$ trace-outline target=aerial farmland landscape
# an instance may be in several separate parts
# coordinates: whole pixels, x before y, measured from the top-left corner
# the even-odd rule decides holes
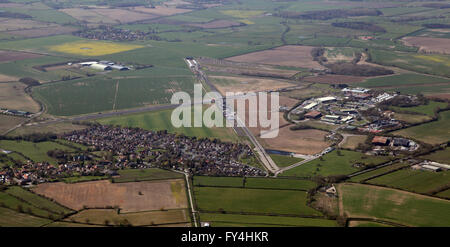
[[[351,228],[358,227],[450,227],[450,1],[440,0],[41,0],[0,0],[0,227],[172,227],[192,229],[196,227],[303,227]]]

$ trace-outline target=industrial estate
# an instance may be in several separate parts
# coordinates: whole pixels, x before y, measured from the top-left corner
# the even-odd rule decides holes
[[[114,227],[118,226],[187,227],[450,227],[450,1],[324,0],[132,0],[128,1],[74,0],[1,0],[0,5],[0,227]],[[205,112],[215,107],[232,126],[175,127],[171,121],[172,112],[180,105],[171,104],[172,96],[179,91],[194,96],[194,84],[201,84],[203,93],[216,92],[227,100],[242,99],[246,110],[245,117],[239,116],[231,105],[216,105],[216,99],[205,100],[199,108]],[[264,138],[261,133],[275,131],[261,124],[251,125],[248,114],[253,111],[265,111],[280,118],[275,138]],[[279,106],[276,112],[260,104],[252,104],[250,98],[262,92],[279,94]],[[235,98],[225,98],[229,92],[238,94]]]

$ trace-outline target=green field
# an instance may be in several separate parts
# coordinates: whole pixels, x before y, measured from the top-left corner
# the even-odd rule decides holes
[[[149,130],[168,130],[168,132],[186,134],[184,135],[191,136],[213,138],[217,138],[226,141],[237,141],[238,139],[232,128],[220,127],[214,127],[210,128],[206,127],[185,127],[175,128],[171,122],[171,118],[172,110],[164,110],[162,111],[155,111],[151,112],[132,115],[107,118],[101,119],[96,121],[102,124],[113,125],[118,125],[126,127],[137,127]],[[193,115],[192,120],[193,122]]]
[[[193,178],[193,182],[194,186],[204,186],[223,187],[244,187],[244,178],[240,177],[218,177],[198,176],[194,176]]]
[[[235,227],[249,227],[253,226],[274,227],[281,226],[298,227],[333,227],[337,226],[336,221],[324,219],[316,218],[287,217],[277,216],[262,216],[248,215],[226,214],[215,214],[203,213],[199,215],[202,222],[209,222],[212,227],[232,226]]]
[[[416,139],[427,143],[434,144],[438,144],[446,142],[450,140],[450,132],[448,128],[450,124],[450,111],[447,111],[439,113],[439,119],[436,121],[416,126],[408,128],[393,132],[393,134]]]
[[[6,208],[0,207],[0,226],[3,227],[37,227],[45,225],[51,223],[52,221],[48,219],[42,218],[37,217],[26,214],[16,212],[16,211]]]
[[[357,152],[344,150],[340,150],[341,155],[338,155],[337,150],[323,156],[323,160],[318,159],[314,160],[282,173],[281,176],[296,177],[310,177],[319,175],[323,176],[338,175],[344,175],[353,173],[361,169],[352,166],[356,163],[362,163],[367,165],[372,164],[377,164],[385,162],[389,159],[388,157],[372,156],[368,156],[364,154]]]
[[[39,208],[27,202],[25,202],[5,192],[0,192],[0,208],[3,207],[8,208],[14,210],[18,212],[25,213],[45,218],[49,218],[50,216],[54,218],[58,218],[62,216],[61,215],[53,213],[41,208]]]
[[[423,85],[439,83],[450,83],[450,79],[447,79],[419,74],[398,74],[400,75],[395,75],[379,77],[372,78],[358,84],[358,86],[374,88],[379,87],[388,87],[397,90],[401,90],[401,86],[410,85]]]
[[[53,142],[42,142],[36,143],[24,141],[0,140],[0,148],[7,150],[16,152],[22,154],[27,157],[36,162],[49,162],[54,163],[57,161],[47,155],[47,152],[51,150],[57,150],[74,151],[74,150],[66,146]]]
[[[62,179],[63,182],[68,183],[76,183],[80,182],[91,181],[100,180],[108,178],[107,176],[73,176],[71,177],[67,177]]]
[[[404,167],[408,165],[409,164],[401,163],[395,163],[397,164],[390,165],[385,167],[361,174],[357,176],[352,177],[349,181],[354,182],[363,182],[363,181],[373,177],[376,176]]]
[[[397,188],[410,191],[420,193],[429,193],[450,184],[450,171],[434,172],[426,171],[409,169],[407,168],[373,179],[366,181],[369,183],[378,185],[382,185],[390,187]]]
[[[299,162],[303,160],[304,159],[289,156],[283,155],[273,154],[268,155],[272,158],[272,159],[277,165],[279,167],[286,167],[294,164]]]
[[[389,107],[394,111],[399,112],[409,112],[422,114],[434,117],[435,113],[437,109],[444,109],[448,107],[448,103],[432,101],[430,101],[427,105],[423,105],[412,107],[397,107],[393,106]]]
[[[119,170],[118,172],[120,176],[120,177],[116,178],[112,178],[115,183],[128,182],[145,181],[156,180],[173,179],[182,178],[185,176],[183,174],[177,173],[170,171],[165,170],[156,168],[151,168],[147,169],[131,169]]]
[[[198,209],[202,212],[206,211],[210,212],[245,213],[280,215],[288,215],[319,216],[322,214],[306,205],[306,199],[307,193],[302,191],[274,190],[253,189],[231,188],[195,187],[194,194]]]
[[[448,147],[443,150],[439,150],[430,154],[423,156],[420,158],[427,159],[438,162],[447,163],[447,164],[450,163],[450,148]]]
[[[396,190],[372,186],[355,184],[340,184],[338,188],[342,202],[340,203],[343,207],[344,212],[350,217],[378,219],[409,226],[450,226],[450,202],[443,200]]]

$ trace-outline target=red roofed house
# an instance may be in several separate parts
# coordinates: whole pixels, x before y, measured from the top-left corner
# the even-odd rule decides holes
[[[322,115],[321,112],[317,111],[311,111],[304,115],[305,118],[309,118],[316,119],[320,117]]]

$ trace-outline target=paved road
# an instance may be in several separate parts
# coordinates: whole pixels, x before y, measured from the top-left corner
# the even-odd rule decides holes
[[[265,150],[255,137],[245,125],[245,123],[236,116],[236,120],[240,123],[237,127],[233,127],[236,133],[244,133],[248,137],[255,147],[257,153],[265,168],[269,171],[275,174],[280,169],[266,152]],[[205,73],[197,66],[191,68],[194,72],[199,78],[201,80],[205,82],[212,91],[215,91],[220,93],[215,86],[209,80]],[[224,99],[226,98],[221,94]]]
[[[305,159],[299,162],[289,166],[285,167],[281,169],[275,173],[275,176],[277,176],[281,173],[287,170],[289,170],[304,164],[316,159],[320,157],[321,157],[321,155],[317,155],[307,159]]]

